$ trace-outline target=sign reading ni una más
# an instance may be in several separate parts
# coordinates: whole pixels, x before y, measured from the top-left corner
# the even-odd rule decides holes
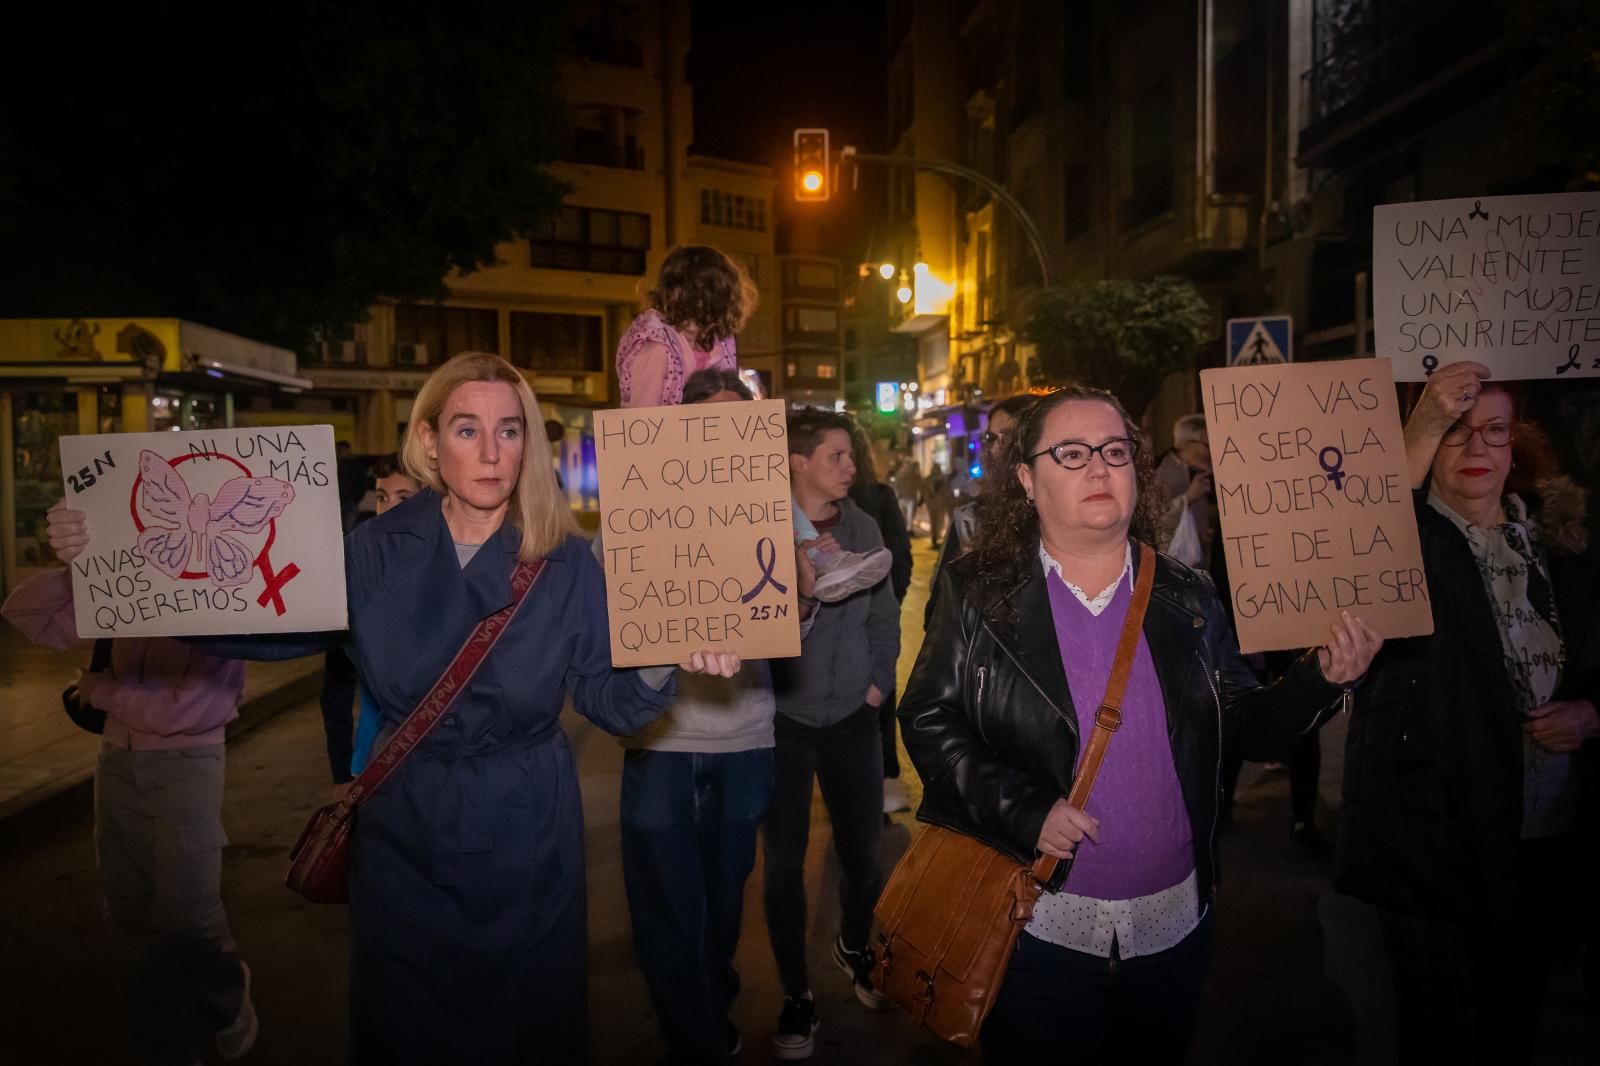
[[[77,630],[81,638],[291,632],[341,629],[347,626],[343,544],[332,428],[326,425],[61,437],[60,448],[67,505],[86,513],[91,544],[71,564]]]
[[[659,665],[683,661],[696,650],[730,650],[748,659],[789,657],[800,653],[785,406],[776,400],[598,411],[594,420],[601,507],[601,548],[607,586],[613,664],[620,666]]]

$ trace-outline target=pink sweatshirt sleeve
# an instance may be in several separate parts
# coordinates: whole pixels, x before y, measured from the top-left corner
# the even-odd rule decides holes
[[[70,572],[68,568],[56,568],[39,573],[21,583],[0,607],[0,614],[14,625],[33,643],[60,650],[88,646],[91,642],[77,637]]]
[[[135,732],[164,736],[207,733],[234,719],[244,679],[244,662],[217,658],[169,638],[142,638],[143,654],[132,664],[116,661],[117,669],[93,690],[92,703]]]

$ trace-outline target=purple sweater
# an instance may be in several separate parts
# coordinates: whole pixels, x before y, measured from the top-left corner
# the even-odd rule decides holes
[[[1141,634],[1122,711],[1122,724],[1110,742],[1086,811],[1100,820],[1100,845],[1085,839],[1079,848],[1063,891],[1104,900],[1123,900],[1154,894],[1182,882],[1194,868],[1192,833],[1170,747],[1163,696],[1147,642]],[[1080,760],[1106,689],[1117,645],[1131,599],[1131,574],[1126,574],[1108,606],[1096,617],[1051,570],[1046,580],[1058,642],[1081,737]]]

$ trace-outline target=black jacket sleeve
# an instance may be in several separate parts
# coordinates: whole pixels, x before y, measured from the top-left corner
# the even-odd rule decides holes
[[[948,569],[938,577],[939,602],[897,711],[905,746],[924,784],[924,804],[920,814],[931,821],[940,822],[939,812],[947,812],[1004,842],[1021,855],[1032,855],[1043,823],[1059,795],[1021,769],[1002,760],[973,726],[977,709],[968,705],[966,674],[977,614],[968,611]],[[975,691],[974,702],[984,697]]]

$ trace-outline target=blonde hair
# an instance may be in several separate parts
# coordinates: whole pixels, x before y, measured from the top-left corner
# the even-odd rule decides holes
[[[519,558],[528,562],[547,555],[580,529],[559,488],[544,439],[533,435],[533,429],[544,421],[534,393],[524,377],[509,363],[493,353],[467,351],[456,355],[432,372],[417,394],[400,459],[407,474],[444,497],[447,491],[436,464],[431,465],[419,429],[424,423],[439,434],[439,419],[449,398],[460,385],[472,382],[502,382],[511,386],[518,397],[524,420],[522,461],[518,481],[510,501],[509,518],[521,534]]]

